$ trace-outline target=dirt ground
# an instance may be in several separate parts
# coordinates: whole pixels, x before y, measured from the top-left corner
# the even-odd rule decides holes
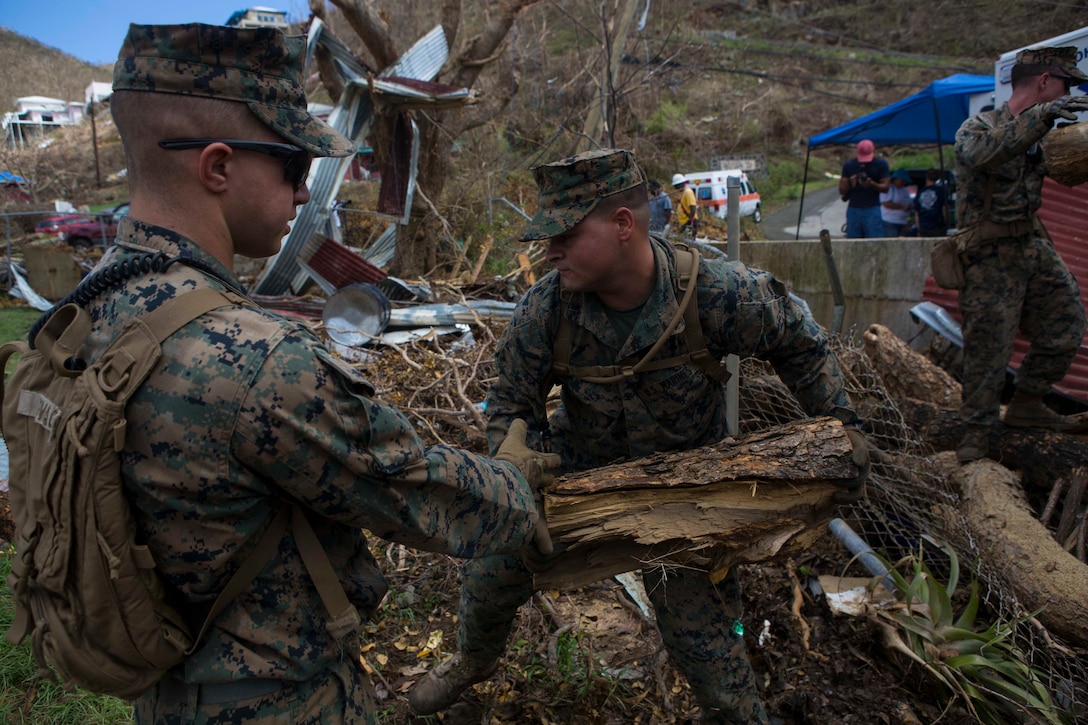
[[[456,642],[458,566],[454,559],[378,544],[392,589],[379,619],[367,629],[364,661],[376,670],[374,677],[384,723],[443,722],[451,725],[525,723],[654,724],[699,722],[699,711],[684,680],[670,664],[654,623],[645,617],[620,583],[610,580],[572,591],[542,593],[522,607],[503,662],[495,676],[469,690],[455,706],[433,719],[414,718],[406,700],[407,691],[429,669],[451,652]],[[803,556],[774,564],[744,567],[740,572],[745,604],[743,619],[746,643],[765,705],[785,725],[852,723],[976,723],[958,703],[944,711],[940,691],[918,666],[902,668],[881,645],[879,629],[867,618],[833,614],[823,595],[813,595],[816,576],[843,574],[851,555],[830,535]],[[808,631],[807,647],[801,621],[790,612],[796,595],[802,598],[800,614]],[[846,573],[851,576],[866,575],[855,563]]]

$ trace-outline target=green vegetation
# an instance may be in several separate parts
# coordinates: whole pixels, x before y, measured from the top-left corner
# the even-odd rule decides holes
[[[42,313],[33,308],[25,306],[8,306],[0,308],[0,345],[7,342],[21,339],[25,340],[30,329]],[[9,359],[5,372],[5,375],[13,369],[16,359]]]
[[[649,117],[645,123],[645,132],[655,134],[679,127],[687,115],[687,105],[681,101],[663,100],[660,105]]]
[[[92,81],[109,82],[112,77],[112,63],[102,66],[95,66],[30,38],[22,36],[4,27],[0,27],[0,66],[11,70],[0,77],[0,112],[13,111],[16,98],[37,95],[69,101],[82,101],[87,87]]]
[[[80,691],[66,691],[60,684],[41,675],[28,641],[18,646],[12,645],[5,640],[0,640],[0,722],[16,725],[119,725],[132,722],[131,705],[117,698]],[[0,631],[7,631],[13,621],[14,603],[8,588],[4,586],[0,590]],[[11,566],[11,549],[0,553],[0,579],[6,579]]]
[[[1058,725],[1069,722],[1064,713],[1055,707],[1044,684],[1045,675],[1032,666],[1027,655],[1012,638],[1014,626],[1022,623],[997,620],[987,626],[975,621],[979,613],[978,581],[972,580],[967,600],[957,615],[953,603],[959,581],[959,562],[952,547],[940,547],[949,560],[948,583],[940,583],[923,560],[923,550],[920,546],[918,554],[906,560],[912,567],[909,580],[892,567],[888,567],[894,590],[901,603],[893,609],[876,611],[886,634],[886,642],[913,662],[923,665],[946,689],[951,698],[961,698],[965,705],[980,722],[996,725],[1012,722],[1041,722]],[[1035,615],[1026,615],[1024,621]]]
[[[24,339],[32,326],[42,313],[35,309],[27,306],[9,306],[0,308],[0,344],[19,339]]]
[[[758,188],[765,213],[787,203],[801,198],[802,192],[803,161],[791,159],[772,162],[769,166],[767,178],[754,180]],[[806,190],[823,187],[836,181],[823,177],[826,163],[821,159],[811,157]]]

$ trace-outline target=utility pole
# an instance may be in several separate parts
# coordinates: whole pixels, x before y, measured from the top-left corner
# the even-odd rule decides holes
[[[95,163],[96,177],[96,182],[98,190],[102,187],[97,139],[95,113],[95,100],[93,90],[92,91],[89,108],[89,113],[91,121],[92,131],[92,140]]]

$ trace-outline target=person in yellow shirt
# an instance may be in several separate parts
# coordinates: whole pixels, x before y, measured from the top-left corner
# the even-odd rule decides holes
[[[698,226],[696,199],[694,191],[690,186],[686,178],[682,174],[676,173],[672,179],[673,188],[680,191],[680,198],[677,204],[677,221],[679,225],[680,236],[694,236]]]

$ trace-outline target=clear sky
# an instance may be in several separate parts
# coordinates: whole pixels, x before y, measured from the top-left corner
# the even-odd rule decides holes
[[[244,0],[0,0],[0,25],[85,61],[96,64],[109,63],[115,61],[129,23],[162,24],[197,22],[223,25],[235,11],[257,6],[267,7],[288,12],[288,21],[296,21],[309,16],[306,0],[258,0],[248,3]]]

